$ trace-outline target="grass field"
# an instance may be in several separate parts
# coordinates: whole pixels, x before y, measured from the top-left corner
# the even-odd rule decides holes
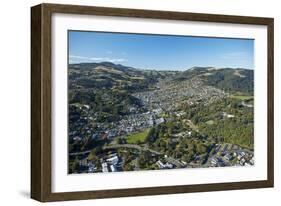
[[[242,100],[248,100],[253,99],[253,96],[248,96],[236,95],[232,95],[231,98]]]
[[[141,132],[130,135],[126,137],[126,140],[128,144],[136,144],[138,142],[144,142],[144,141],[147,136],[149,132],[149,129],[145,130]]]

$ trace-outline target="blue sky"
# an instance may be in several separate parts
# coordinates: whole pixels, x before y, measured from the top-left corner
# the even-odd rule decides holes
[[[139,34],[114,33],[75,31],[69,31],[69,63],[96,62],[110,61],[117,64],[121,64],[138,68],[146,69],[169,70],[185,70],[195,66],[209,66],[221,68],[224,67],[239,68],[254,69],[254,40],[242,39],[214,38],[210,38],[186,36],[153,35]]]

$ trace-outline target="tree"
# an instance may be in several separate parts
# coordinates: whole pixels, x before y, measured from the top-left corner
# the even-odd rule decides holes
[[[90,154],[88,155],[88,159],[91,160],[102,152],[102,147],[100,146],[96,146],[95,148],[91,150]]]
[[[118,144],[126,144],[126,139],[122,138],[118,138],[117,141]]]
[[[143,153],[139,156],[138,163],[141,169],[142,167],[142,169],[145,168],[146,164],[146,160],[144,154]]]
[[[154,127],[152,127],[149,131],[145,139],[146,142],[151,143],[155,142],[156,138],[157,140],[156,128]]]
[[[200,143],[198,143],[197,146],[197,151],[199,154],[203,154],[207,152],[207,148],[204,144]]]
[[[70,168],[69,166],[70,173],[74,173],[78,172],[80,167],[79,163],[79,159],[76,157],[74,161],[70,164]]]
[[[124,164],[122,168],[124,171],[133,171],[134,170],[134,166],[129,163],[125,164]]]

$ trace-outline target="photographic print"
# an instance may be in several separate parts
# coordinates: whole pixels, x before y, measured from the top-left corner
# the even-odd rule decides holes
[[[68,168],[69,173],[91,173],[154,170],[186,168],[199,168],[241,166],[254,166],[254,39],[216,38],[189,36],[120,33],[85,31],[68,31],[68,135],[69,141]]]
[[[85,6],[77,5],[49,4],[45,3],[31,7],[31,198],[42,202],[169,194],[274,187],[274,18],[238,16],[216,14]]]

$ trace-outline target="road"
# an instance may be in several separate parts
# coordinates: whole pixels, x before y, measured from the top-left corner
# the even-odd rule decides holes
[[[159,155],[164,155],[164,153],[153,150],[147,147],[142,147],[138,145],[130,144],[117,144],[113,145],[108,145],[103,147],[103,149],[109,149],[124,148],[135,149],[141,151],[148,151],[154,154]],[[168,162],[173,164],[177,166],[178,167],[182,167],[187,166],[178,160],[171,157],[165,156],[165,158]],[[70,156],[81,155],[85,155],[90,153],[92,151],[90,150],[86,150],[88,151],[79,152],[69,153]]]
[[[157,155],[163,155],[163,153],[156,151],[146,147],[142,147],[138,145],[130,144],[114,144],[116,145],[112,145],[104,146],[103,149],[108,149],[125,148],[134,149],[142,151],[148,151]],[[91,151],[92,150],[88,150],[81,152],[77,152],[69,153],[70,156],[83,155],[89,154]]]
[[[163,155],[164,153],[156,151],[146,147],[142,147],[138,145],[128,144],[116,144],[118,145],[106,146],[105,145],[104,149],[108,149],[123,148],[127,148],[136,149],[142,151],[148,151],[154,154],[159,155]],[[178,167],[184,167],[185,165],[183,163],[178,160],[171,157],[165,156],[165,158],[168,162],[173,164],[177,166]]]
[[[148,151],[154,154],[159,155],[163,155],[163,153],[156,151],[146,147],[142,147],[138,145],[130,144],[114,144],[116,145],[104,146],[103,149],[109,149],[124,148],[134,149],[142,151]]]
[[[77,152],[69,153],[69,157],[70,156],[85,155],[88,154],[93,150],[88,150],[81,152]]]

